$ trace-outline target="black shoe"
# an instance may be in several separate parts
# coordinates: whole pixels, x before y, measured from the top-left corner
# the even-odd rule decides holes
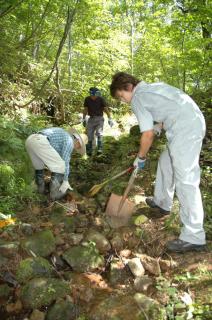
[[[155,209],[159,209],[159,211],[161,215],[160,215],[161,217],[167,215],[171,214],[170,213],[170,211],[165,210],[157,205],[155,203],[153,199],[153,197],[148,197],[147,199],[146,197],[146,201],[145,199],[147,205],[151,208]]]
[[[40,194],[45,194],[45,187],[44,174],[44,170],[35,170],[35,180],[37,187],[39,195]]]
[[[204,245],[193,244],[179,239],[174,239],[176,240],[169,241],[166,245],[167,252],[168,251],[179,253],[184,253],[190,251],[204,251],[206,250],[206,246]]]
[[[51,178],[49,186],[50,194],[50,199],[54,201],[57,200],[59,200],[63,198],[65,194],[60,191],[59,190],[60,187],[63,181],[63,179],[64,175],[59,173],[52,172]]]

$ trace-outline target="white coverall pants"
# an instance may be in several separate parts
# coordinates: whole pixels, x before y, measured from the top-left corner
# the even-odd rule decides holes
[[[170,211],[173,201],[174,192],[175,190],[180,204],[180,218],[183,225],[181,230],[180,239],[187,242],[200,245],[205,244],[205,233],[203,227],[203,223],[204,215],[201,195],[199,187],[200,179],[199,157],[203,140],[205,133],[205,122],[201,113],[195,115],[192,117],[186,117],[181,121],[175,123],[171,129],[166,132],[168,143],[168,147],[161,155],[158,164],[155,189],[154,194],[154,202],[159,206],[165,210]]]
[[[64,174],[65,170],[65,163],[63,159],[61,158],[59,154],[50,144],[47,137],[43,135],[38,133],[39,134],[33,134],[28,137],[25,144],[28,153],[32,162],[33,166],[36,170],[43,170],[46,165],[51,172],[52,172]]]

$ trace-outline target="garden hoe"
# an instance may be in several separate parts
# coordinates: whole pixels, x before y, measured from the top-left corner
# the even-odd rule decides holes
[[[101,183],[102,184],[94,185],[88,192],[88,196],[91,197],[98,193],[102,188],[103,187],[108,183],[113,180],[114,180],[119,177],[125,174],[125,173],[129,173],[132,172],[133,168],[134,167],[129,167],[129,168],[114,176],[113,177],[106,180]]]
[[[131,201],[127,199],[128,194],[130,191],[133,185],[135,178],[136,178],[138,169],[136,168],[135,167],[131,175],[127,186],[122,196],[118,196],[118,195],[112,193],[108,202],[106,209],[106,214],[109,218],[108,222],[111,226],[112,227],[116,228],[122,226],[127,225],[130,217],[132,215],[134,208],[134,203]]]

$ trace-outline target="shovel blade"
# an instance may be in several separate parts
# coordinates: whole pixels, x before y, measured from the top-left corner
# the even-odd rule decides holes
[[[115,227],[114,228],[128,225],[129,218],[130,218],[134,210],[134,203],[126,199],[120,211],[119,212],[119,207],[122,197],[112,193],[107,204],[106,210],[105,213],[108,217],[108,221],[111,227]]]
[[[132,215],[134,207],[134,203],[133,202],[126,199],[121,209],[119,211],[119,206],[122,199],[122,197],[112,193],[107,204],[106,211],[105,213],[110,216],[123,217],[129,217]]]

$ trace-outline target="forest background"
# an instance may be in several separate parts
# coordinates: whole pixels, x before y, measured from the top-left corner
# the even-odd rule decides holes
[[[205,143],[209,142],[211,138],[211,70],[210,58],[211,54],[211,8],[209,0],[133,0],[124,1],[85,0],[0,0],[0,135],[1,150],[0,163],[1,197],[0,212],[9,213],[20,204],[33,197],[31,189],[32,169],[24,148],[24,139],[31,133],[46,125],[50,125],[44,108],[53,97],[56,110],[54,125],[79,125],[84,99],[88,94],[88,89],[92,86],[98,87],[112,110],[113,116],[117,121],[129,112],[129,107],[112,99],[109,94],[109,86],[113,74],[117,71],[126,71],[147,82],[163,81],[179,88],[191,95],[198,104],[205,116],[208,128]],[[203,151],[207,159],[202,165],[206,185],[205,205],[211,219],[211,201],[208,188],[211,162],[210,146]],[[127,123],[126,117],[122,125],[122,130]]]
[[[118,71],[125,71],[146,82],[164,81],[185,91],[197,102],[206,119],[207,131],[200,159],[202,173],[201,180],[201,187],[204,209],[206,213],[205,227],[209,248],[211,248],[212,230],[212,201],[211,197],[212,185],[211,173],[212,119],[211,95],[212,91],[211,76],[211,25],[212,9],[210,0],[50,0],[0,0],[0,236],[10,240],[18,240],[23,221],[18,218],[15,225],[10,225],[19,215],[34,225],[39,224],[40,228],[45,218],[39,205],[40,200],[32,186],[33,169],[25,150],[24,144],[28,135],[46,126],[57,125],[65,128],[71,125],[78,126],[79,130],[84,131],[80,118],[82,114],[84,98],[88,95],[89,88],[95,86],[99,88],[111,109],[113,117],[121,134],[118,138],[106,136],[104,154],[100,160],[73,158],[71,181],[79,193],[87,191],[89,187],[125,169],[131,164],[139,144],[139,132],[134,135],[129,134],[130,120],[129,107],[110,98],[109,87],[113,74]],[[177,289],[169,284],[164,277],[164,284],[156,288],[168,296],[169,302],[165,303],[168,319],[184,319],[186,317],[176,318],[176,305],[182,289],[189,292],[188,288],[193,288],[196,293],[195,319],[210,319],[211,305],[211,266],[208,252],[203,255],[186,256],[184,260],[186,273],[178,275],[174,279],[174,286],[178,280]],[[149,255],[158,257],[159,240],[154,237],[161,231],[167,236],[179,233],[178,209],[174,208],[173,214],[164,225],[147,222],[146,229],[139,226],[139,232],[143,230],[145,235],[143,245]],[[155,170],[160,151],[166,145],[163,136],[153,147],[150,153],[153,175],[144,174],[144,178],[138,179],[141,186],[136,185],[135,189],[145,185],[145,193],[152,194]],[[56,113],[53,119],[47,117],[46,110],[50,100],[53,100]],[[123,192],[128,177],[123,181],[113,185],[113,191]],[[201,261],[204,265],[192,273],[190,266],[196,265]],[[109,193],[109,188],[98,197],[104,202]],[[40,222],[34,211],[39,211]],[[167,278],[172,278],[171,270]]]

